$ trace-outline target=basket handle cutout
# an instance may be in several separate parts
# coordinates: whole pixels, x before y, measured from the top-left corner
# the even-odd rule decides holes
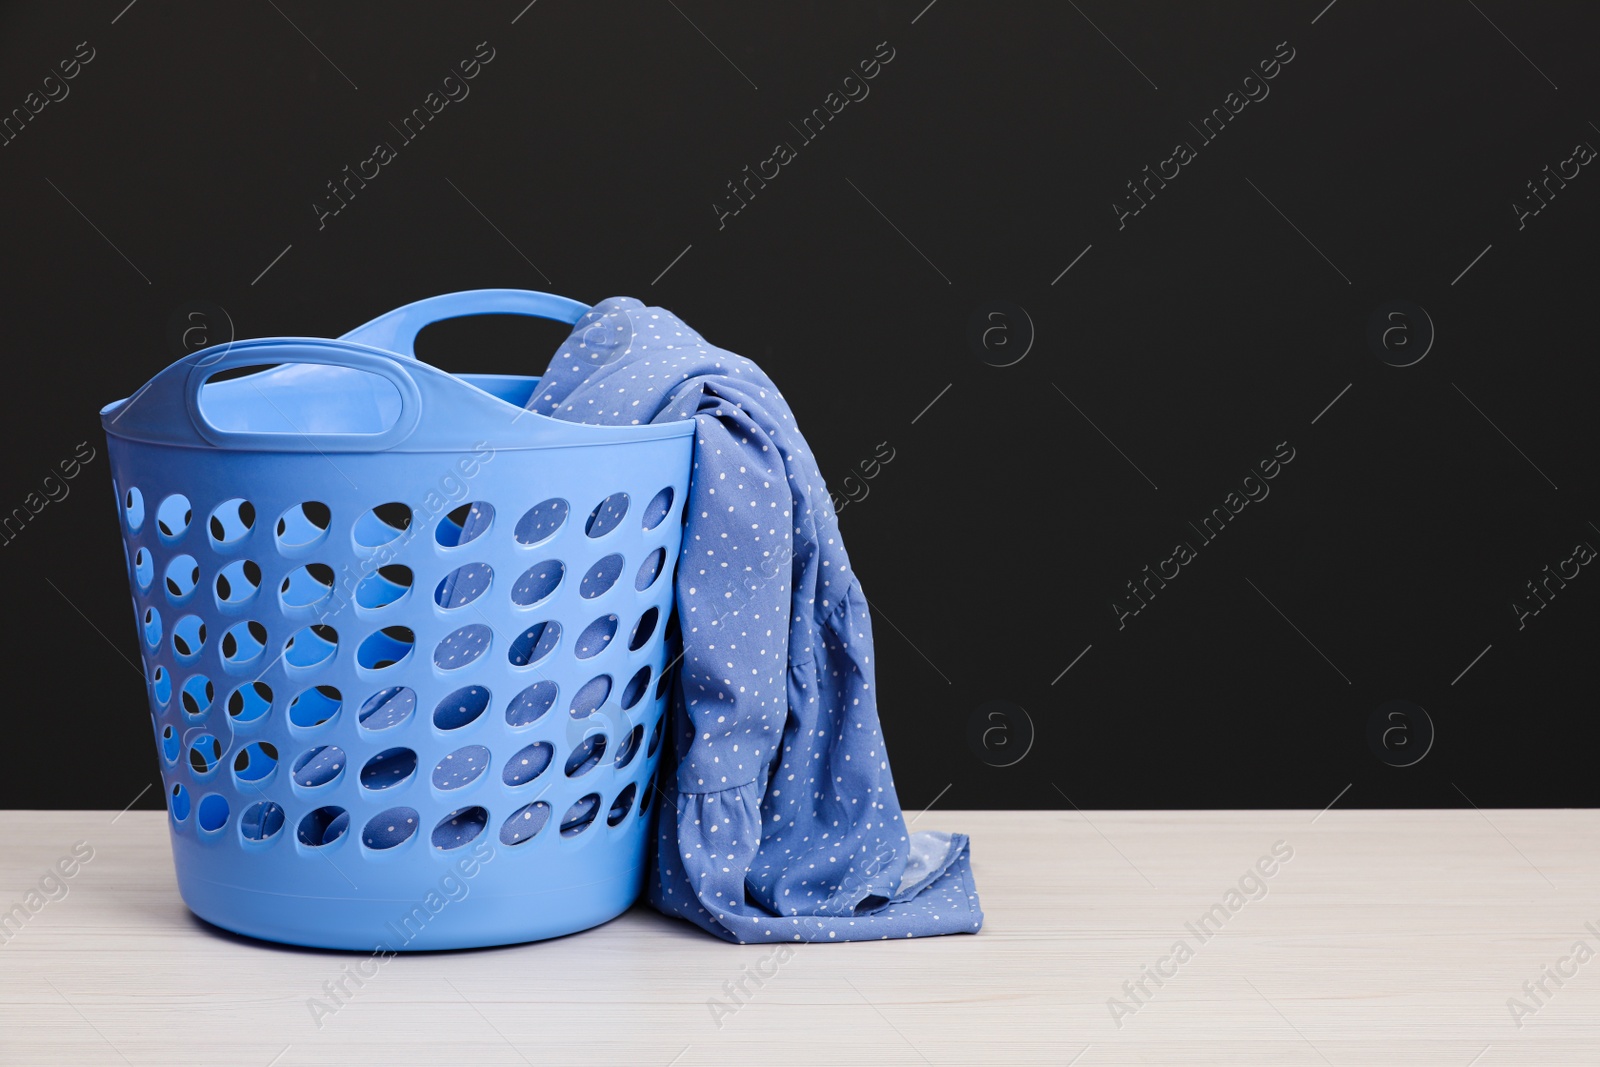
[[[445,294],[417,301],[384,314],[343,335],[341,339],[415,358],[415,340],[423,328],[447,319],[488,314],[518,314],[550,319],[573,325],[591,308],[577,301],[543,292],[511,289],[479,289]]]
[[[423,409],[418,385],[401,362],[383,353],[336,342],[268,339],[234,344],[220,359],[197,362],[186,379],[185,401],[194,429],[213,446],[269,451],[382,450],[400,444],[416,429]],[[316,366],[315,388],[301,388],[292,370],[296,365]],[[261,375],[247,374],[208,386],[210,379],[239,368],[265,368]]]

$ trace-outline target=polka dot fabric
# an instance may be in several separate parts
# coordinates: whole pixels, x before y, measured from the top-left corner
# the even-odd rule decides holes
[[[302,757],[295,770],[294,777],[297,784],[303,787],[313,788],[328,784],[337,778],[344,765],[345,755],[341,749],[333,746],[321,746],[313,749]]]
[[[434,654],[434,663],[442,670],[456,670],[473,662],[486,651],[492,641],[492,629],[485,624],[473,624],[458,629],[442,640]],[[454,607],[455,601],[450,600],[449,604]]]
[[[664,796],[646,893],[654,906],[737,943],[884,939],[978,931],[982,921],[965,835],[908,831],[896,794],[876,709],[869,607],[852,570],[820,471],[780,392],[753,362],[710,345],[671,313],[626,297],[599,303],[577,322],[527,406],[538,413],[579,422],[632,425],[694,418],[697,424],[695,458],[675,597],[683,644],[659,786]],[[591,524],[649,520],[650,505],[633,518],[615,501],[595,511]]]
[[[405,721],[415,709],[416,695],[410,688],[390,687],[380,691],[365,702],[359,714],[360,721],[367,729],[375,731],[391,728]]]
[[[438,789],[447,790],[461,788],[476,780],[488,766],[490,754],[488,749],[480,745],[472,745],[457,750],[444,756],[435,767],[432,776],[433,785]]]
[[[458,568],[445,578],[436,592],[436,602],[443,607],[451,608],[467,604],[476,599],[489,588],[493,575],[488,565],[478,564]]]

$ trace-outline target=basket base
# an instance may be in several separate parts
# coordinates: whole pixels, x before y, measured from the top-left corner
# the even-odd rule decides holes
[[[601,925],[626,911],[638,898],[642,885],[643,867],[634,867],[612,878],[543,892],[496,896],[475,892],[456,900],[440,894],[425,900],[352,899],[295,897],[178,874],[182,900],[198,918],[232,932],[269,941],[315,948],[371,952],[381,956],[399,952],[450,950],[518,944],[566,935]]]

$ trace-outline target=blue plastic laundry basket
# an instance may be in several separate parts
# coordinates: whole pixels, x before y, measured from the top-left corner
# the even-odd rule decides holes
[[[418,301],[337,339],[267,338],[208,348],[166,368],[133,396],[103,409],[181,896],[199,917],[239,933],[316,947],[401,951],[506,944],[570,933],[610,920],[633,903],[641,886],[669,675],[667,629],[691,458],[693,422],[608,428],[561,421],[523,410],[538,378],[448,374],[412,358],[415,335],[426,323],[467,314],[522,313],[576,323],[586,306],[546,294],[493,289]]]

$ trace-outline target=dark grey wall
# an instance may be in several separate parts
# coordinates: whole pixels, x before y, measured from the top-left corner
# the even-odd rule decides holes
[[[881,703],[906,807],[1313,807],[1341,805],[1594,805],[1595,659],[1600,582],[1585,561],[1597,544],[1593,254],[1600,186],[1592,5],[1503,3],[974,4],[958,0],[754,6],[704,3],[216,4],[111,1],[6,7],[0,15],[0,109],[22,108],[0,152],[6,274],[2,508],[23,508],[0,547],[9,605],[7,742],[0,757],[0,807],[123,806],[156,777],[98,411],[181,353],[192,311],[220,335],[337,334],[385,309],[436,292],[483,286],[539,287],[588,300],[628,293],[675,309],[716,343],[758,358],[783,386],[846,505],[841,520],[877,615]],[[423,352],[449,368],[537,372],[555,339],[523,324],[477,321],[440,330]],[[474,53],[493,56],[412,142],[393,127]],[[395,154],[336,214],[327,187],[381,143]],[[737,200],[727,190],[749,167],[770,177]],[[831,103],[839,111],[808,141],[801,122]]]

